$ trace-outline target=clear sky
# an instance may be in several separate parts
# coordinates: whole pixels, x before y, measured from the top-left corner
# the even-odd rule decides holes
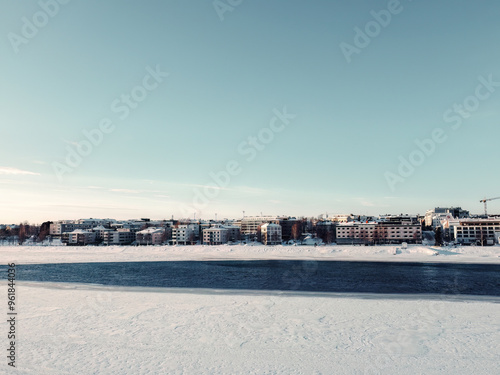
[[[419,213],[436,206],[458,205],[477,213],[482,212],[481,197],[500,197],[500,174],[497,167],[500,138],[500,2],[493,0],[475,2],[462,0],[366,1],[229,0],[211,1],[71,1],[65,4],[48,0],[25,2],[3,0],[0,15],[0,130],[0,222],[41,221],[87,217],[160,218],[201,216],[205,218],[268,214],[284,215]],[[490,203],[490,212],[500,212],[500,200]],[[84,135],[94,134],[94,146]]]

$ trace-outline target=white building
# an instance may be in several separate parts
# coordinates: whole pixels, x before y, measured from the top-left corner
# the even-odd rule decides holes
[[[195,244],[197,236],[196,231],[199,233],[199,225],[189,224],[180,224],[172,227],[172,238],[170,241],[171,244],[181,244],[179,245]]]
[[[91,230],[95,227],[109,227],[111,223],[115,221],[112,219],[80,219],[78,220],[63,220],[57,221],[51,224],[49,230],[51,236],[59,237],[66,232],[71,232],[77,229],[87,230]]]
[[[212,245],[219,245],[224,244],[228,242],[228,230],[220,225],[216,225],[209,228],[203,229],[202,233],[203,235],[203,244]]]
[[[62,241],[68,245],[80,245],[82,246],[90,244],[94,244],[96,240],[96,233],[94,232],[80,229],[76,229],[71,232],[66,232],[62,234]]]
[[[341,215],[336,215],[330,216],[326,219],[333,222],[344,223],[348,222],[353,221],[353,216],[351,215],[345,215],[339,214]]]
[[[440,226],[443,220],[451,219],[455,218],[457,219],[468,218],[470,215],[469,211],[464,210],[460,207],[453,207],[447,208],[437,207],[427,211],[425,215],[424,222],[425,220],[425,226],[430,226],[436,228]]]
[[[145,229],[136,233],[136,243],[139,245],[160,245],[164,242],[165,236],[165,228],[150,227],[150,228]]]
[[[488,245],[492,245],[497,241],[498,235],[500,232],[500,219],[465,219],[460,221],[458,225],[453,226],[455,238],[455,242],[466,245],[479,245],[483,246]]]
[[[72,221],[68,221],[64,220],[66,221],[58,221],[51,224],[50,225],[50,235],[58,237],[58,236],[62,236],[63,233],[75,231],[73,230],[78,229],[83,229],[78,225],[77,225]]]
[[[241,221],[241,234],[246,235],[256,235],[259,227],[263,224],[268,223],[273,223],[277,224],[280,220],[275,216],[255,216],[257,217],[249,216],[245,216]]]
[[[272,245],[281,244],[282,240],[282,229],[280,225],[271,223],[266,223],[261,226],[261,231],[262,243],[266,245]]]

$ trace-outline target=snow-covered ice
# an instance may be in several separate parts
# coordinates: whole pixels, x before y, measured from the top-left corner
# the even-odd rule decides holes
[[[198,290],[164,288],[112,287],[64,283],[20,282],[18,286],[18,369],[9,372],[5,357],[0,373],[48,375],[67,374],[484,374],[500,374],[500,298],[447,295],[410,296],[280,292]],[[0,259],[3,265],[9,262],[24,263],[239,259],[326,259],[499,263],[499,247],[443,249],[415,245],[392,253],[395,247],[328,246],[322,247],[209,246],[127,247],[34,247],[0,247]],[[7,332],[7,319],[1,319],[0,331]]]
[[[500,350],[500,305],[498,300],[456,300],[396,298],[392,296],[378,298],[324,294],[220,292],[216,291],[108,287],[62,284],[20,283],[18,374],[310,374],[500,374],[498,357]],[[6,322],[0,328],[5,331]]]
[[[288,259],[347,260],[427,262],[495,263],[500,264],[500,246],[482,247],[469,246],[444,248],[419,245],[409,245],[407,250],[398,245],[382,246],[298,246],[231,245],[213,246],[194,245],[194,246],[97,246],[78,247],[56,246],[0,246],[0,258],[4,263],[14,261],[21,264],[36,263],[108,262],[135,261],[201,260],[244,259]]]

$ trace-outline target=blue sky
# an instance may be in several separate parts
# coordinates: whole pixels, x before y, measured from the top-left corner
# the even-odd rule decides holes
[[[1,75],[0,80],[0,222],[40,221],[82,217],[161,218],[200,215],[206,218],[264,214],[309,215],[345,213],[422,213],[435,206],[460,205],[479,214],[482,209],[479,198],[500,196],[500,175],[495,168],[499,146],[500,60],[500,4],[496,1],[343,1],[244,1],[219,16],[212,1],[72,1],[44,16],[40,3],[3,1],[0,16]],[[104,120],[110,120],[113,130],[73,167],[59,178],[54,166],[66,165],[67,154]],[[430,153],[419,155],[415,141],[430,138],[435,129],[443,129],[445,141],[435,145]],[[237,162],[238,171],[216,190],[205,187],[217,185],[210,173],[222,172],[230,161]],[[134,91],[142,99],[126,116],[111,105]],[[152,68],[168,74],[153,88],[145,91],[143,81]],[[417,165],[403,177],[398,171],[401,157],[408,161],[412,153]],[[280,131],[269,130],[277,111],[290,114],[287,125],[278,120]],[[367,47],[355,42],[356,28],[371,35]],[[259,149],[247,143],[248,137],[271,136]],[[373,13],[391,16],[386,26],[376,25]],[[341,47],[343,43],[358,49],[347,60]],[[26,21],[37,24],[36,35],[30,35]],[[455,103],[470,109],[461,115],[453,107]],[[255,148],[254,159],[240,151]],[[500,206],[491,201],[491,211],[500,212]]]

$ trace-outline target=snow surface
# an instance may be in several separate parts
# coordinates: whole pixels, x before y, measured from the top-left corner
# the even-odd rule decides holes
[[[500,263],[500,246],[480,247],[471,246],[455,247],[438,247],[414,245],[409,245],[406,250],[399,246],[315,246],[295,246],[233,245],[213,246],[196,245],[192,246],[97,246],[77,247],[59,246],[0,246],[0,260],[4,265],[8,262],[16,262],[20,264],[37,263],[111,262],[132,261],[204,260],[241,259],[288,259],[354,260],[381,261],[438,262],[484,263]]]
[[[64,283],[21,282],[17,283],[18,309],[17,370],[9,369],[5,356],[0,366],[0,374],[58,375],[63,374],[360,374],[500,374],[500,298],[450,295],[378,295],[319,293],[198,290],[166,288],[113,287]],[[320,247],[278,246],[239,246],[94,247],[0,247],[0,261],[22,263],[235,259],[327,259],[413,261],[435,262],[439,261],[499,263],[499,247],[443,249],[415,246],[396,251],[396,247],[328,246]],[[8,332],[6,319],[0,319],[0,332]],[[0,291],[7,295],[6,281]]]
[[[218,291],[152,288],[103,287],[72,284],[49,284],[20,282],[19,286],[18,347],[18,369],[8,372],[6,362],[0,365],[0,373],[48,375],[71,374],[461,374],[491,375],[500,373],[499,357],[500,347],[500,299],[442,299],[438,296],[416,299],[392,296],[378,297],[358,295],[345,296],[332,294],[224,292]],[[0,330],[7,332],[7,323],[2,319]]]

